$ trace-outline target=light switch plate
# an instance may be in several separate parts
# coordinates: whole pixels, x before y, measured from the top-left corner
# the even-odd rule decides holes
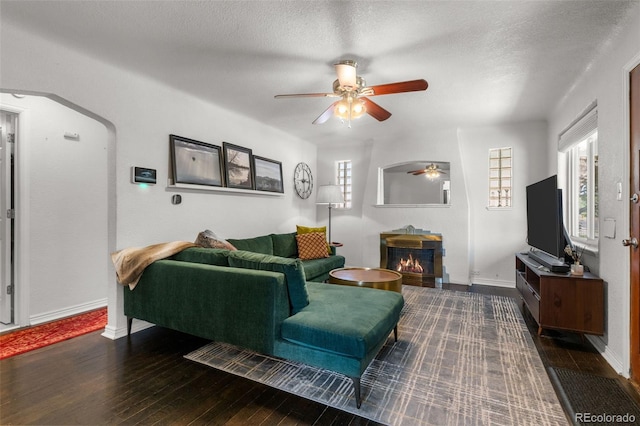
[[[612,218],[605,218],[604,221],[604,226],[603,233],[606,238],[614,239],[615,238],[616,228],[616,220]]]

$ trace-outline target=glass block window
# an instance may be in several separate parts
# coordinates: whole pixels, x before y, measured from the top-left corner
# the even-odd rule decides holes
[[[336,207],[339,208],[349,209],[352,205],[352,164],[351,160],[345,160],[341,161],[336,161],[336,183],[342,187],[343,196],[344,196],[345,203],[337,204]]]
[[[512,203],[512,147],[505,147],[503,148],[489,149],[489,207],[500,208],[511,207]]]

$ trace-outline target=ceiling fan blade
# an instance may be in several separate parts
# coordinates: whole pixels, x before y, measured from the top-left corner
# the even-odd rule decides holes
[[[322,124],[326,122],[333,115],[335,107],[338,102],[337,100],[336,102],[332,103],[323,113],[312,122],[312,124]]]
[[[417,170],[413,171],[410,171],[406,173],[411,174],[418,176],[417,175],[423,174],[426,172],[423,170]]]
[[[334,93],[303,93],[301,94],[285,94],[275,95],[274,98],[289,98],[310,97],[338,97],[340,96]]]
[[[369,99],[365,97],[361,97],[357,98],[364,102],[365,108],[367,113],[379,121],[383,121],[389,118],[392,114],[388,111],[383,108]]]
[[[420,80],[415,80],[379,85],[367,87],[373,92],[371,93],[367,93],[368,96],[374,96],[407,92],[419,91],[423,91],[427,89],[428,85],[427,81],[423,79],[418,79]]]

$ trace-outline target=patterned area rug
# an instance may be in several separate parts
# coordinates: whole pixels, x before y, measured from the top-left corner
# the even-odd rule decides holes
[[[187,355],[188,359],[286,391],[382,423],[404,425],[567,425],[567,420],[515,301],[507,297],[404,286],[405,305],[399,325],[399,341],[394,343],[392,335],[362,377],[363,402],[360,409],[356,409],[351,380],[332,372],[262,355],[233,346],[213,342]]]
[[[107,323],[107,308],[103,308],[75,316],[20,330],[8,333],[0,336],[0,359],[4,359],[16,355],[43,347],[84,334],[98,330],[105,327]]]

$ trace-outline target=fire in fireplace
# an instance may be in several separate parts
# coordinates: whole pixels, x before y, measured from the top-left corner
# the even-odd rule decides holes
[[[396,271],[400,272],[404,272],[417,273],[421,274],[424,272],[424,268],[420,264],[419,259],[414,259],[412,254],[410,253],[408,259],[401,258],[396,267]]]
[[[434,270],[434,249],[424,249],[396,247],[388,247],[388,256],[387,264],[389,265],[387,269],[395,270],[402,273],[425,274],[432,274]]]

